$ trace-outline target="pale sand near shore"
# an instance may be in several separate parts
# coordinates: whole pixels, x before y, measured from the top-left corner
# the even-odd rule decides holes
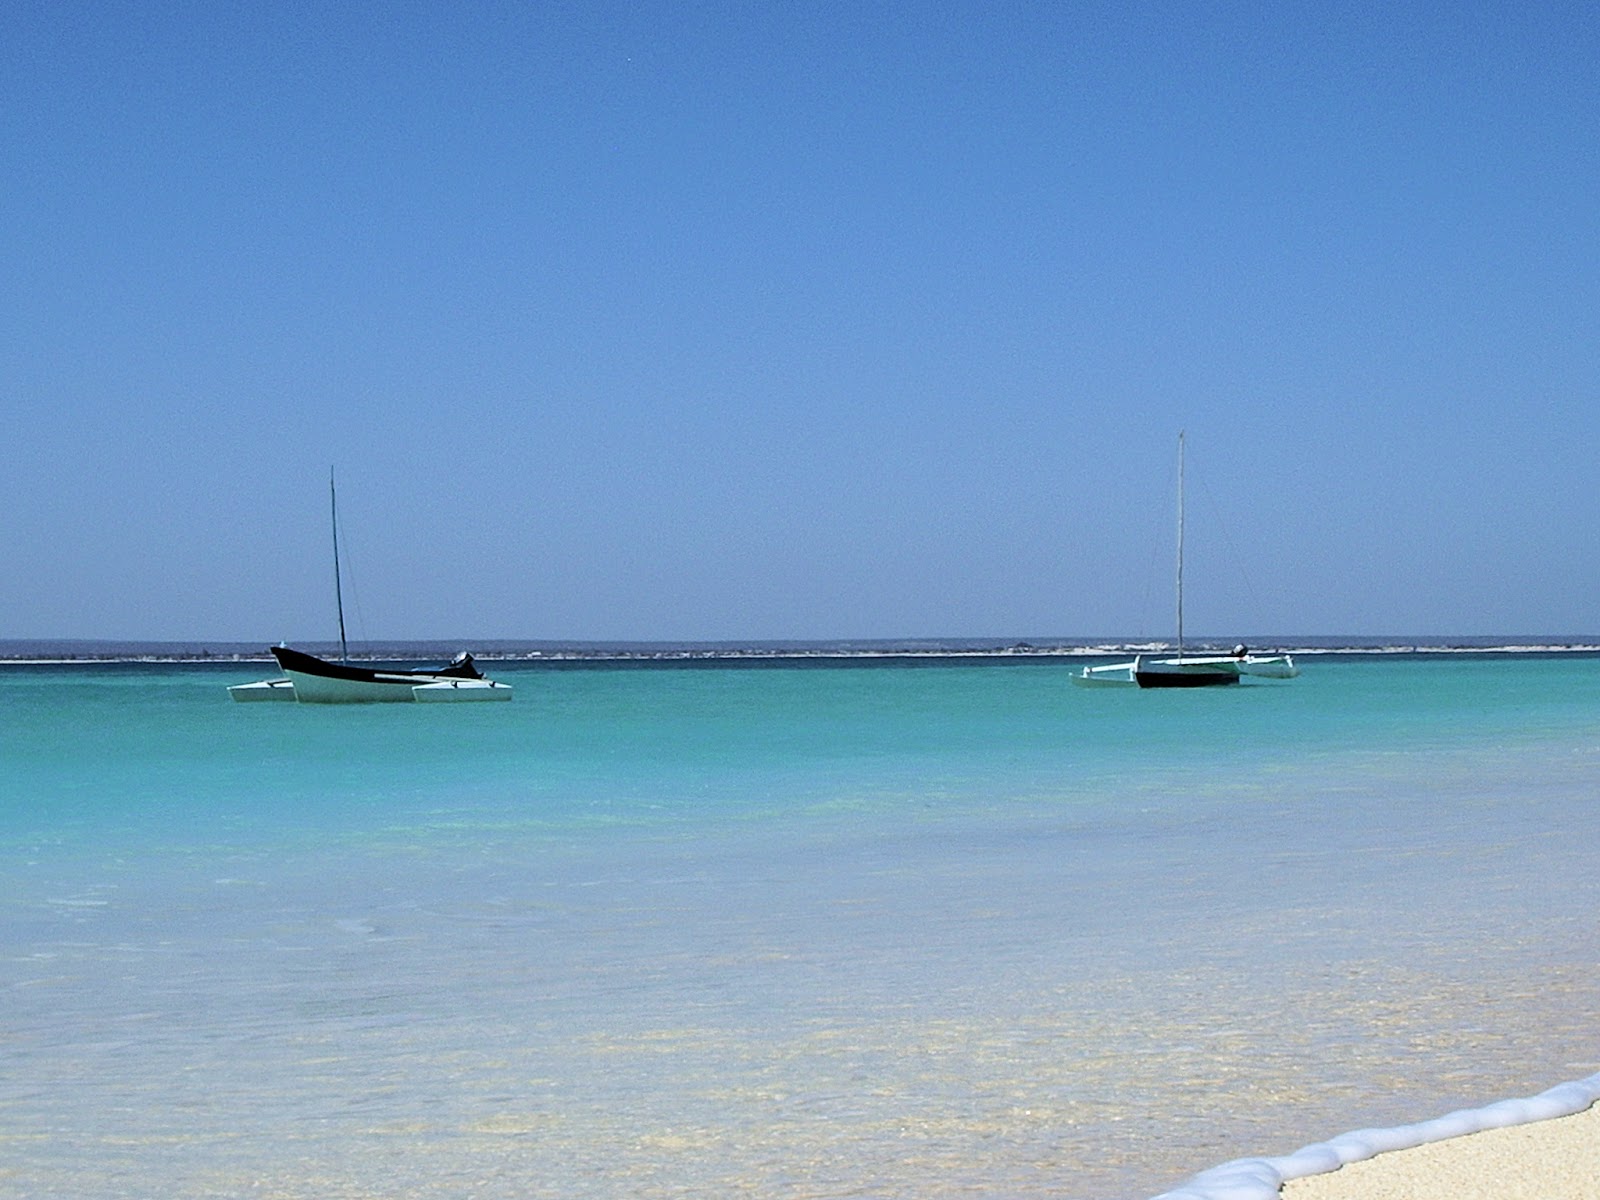
[[[1238,1159],[1204,1172],[1155,1200],[1400,1200],[1600,1200],[1600,1109],[1600,1075],[1557,1085],[1537,1095],[1499,1101],[1476,1110],[1461,1110],[1411,1125],[1353,1131],[1282,1157]],[[1391,1183],[1387,1168],[1411,1169],[1418,1161],[1423,1165]],[[1305,1184],[1322,1184],[1327,1192],[1302,1190]]]
[[[1284,1200],[1600,1200],[1600,1106],[1573,1115],[1481,1132],[1386,1153],[1321,1174],[1287,1181],[1279,1192]]]

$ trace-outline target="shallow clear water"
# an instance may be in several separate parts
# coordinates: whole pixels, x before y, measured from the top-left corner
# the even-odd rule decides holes
[[[1586,656],[1312,658],[1296,682],[1193,693],[1074,690],[1065,660],[948,665],[590,668],[495,665],[518,692],[512,705],[321,707],[231,704],[224,686],[259,676],[246,666],[0,668],[0,1191],[32,1196],[1145,1196],[1216,1162],[1530,1091],[1598,1069],[1589,1018],[1596,1005],[1600,663]]]

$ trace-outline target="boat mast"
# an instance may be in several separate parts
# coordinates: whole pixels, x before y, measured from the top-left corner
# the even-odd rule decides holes
[[[338,615],[341,651],[341,662],[348,663],[348,654],[345,625],[342,603],[342,593],[338,543],[337,505],[333,468],[330,467],[330,504],[332,525],[336,599]]]
[[[1178,658],[1182,659],[1184,650],[1183,615],[1184,512],[1184,432],[1180,430],[1178,441],[1177,545],[1176,554],[1176,615]]]

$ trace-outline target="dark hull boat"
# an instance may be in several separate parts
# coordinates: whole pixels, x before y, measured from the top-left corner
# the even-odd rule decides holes
[[[1277,679],[1293,679],[1300,672],[1289,655],[1254,655],[1240,644],[1231,655],[1197,657],[1184,655],[1183,609],[1184,497],[1183,475],[1184,435],[1179,432],[1178,451],[1177,564],[1176,577],[1177,654],[1175,658],[1147,658],[1141,655],[1128,662],[1086,667],[1072,677],[1074,684],[1086,687],[1188,688],[1234,685],[1247,676]]]
[[[296,701],[309,703],[436,702],[506,701],[512,698],[512,687],[486,679],[475,665],[471,655],[463,651],[448,666],[431,669],[393,669],[349,664],[345,631],[339,556],[337,507],[333,476],[330,472],[330,512],[332,520],[336,602],[339,623],[341,662],[332,662],[280,645],[271,650],[285,677],[229,687],[234,701]]]

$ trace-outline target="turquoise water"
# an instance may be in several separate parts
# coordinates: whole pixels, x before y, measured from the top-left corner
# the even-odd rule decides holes
[[[1313,657],[1297,681],[1198,693],[1075,690],[1067,660],[858,665],[613,667],[495,664],[518,698],[511,705],[324,707],[231,704],[224,687],[262,675],[246,665],[0,667],[0,1193],[33,1196],[1148,1196],[1215,1162],[1523,1093],[1600,1069],[1588,1019],[1596,1005],[1600,663],[1590,656]]]

